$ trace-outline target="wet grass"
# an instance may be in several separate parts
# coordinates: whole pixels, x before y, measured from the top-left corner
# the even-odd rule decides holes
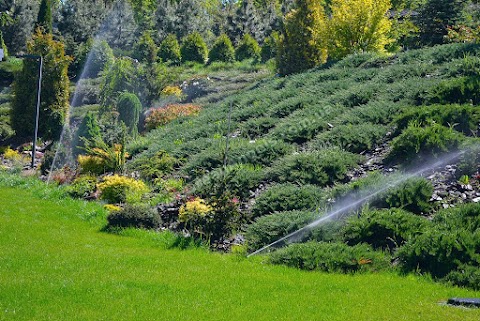
[[[0,229],[0,320],[268,320],[479,320],[480,309],[469,310],[444,306],[439,303],[452,296],[479,297],[480,293],[446,286],[413,276],[403,277],[392,274],[342,275],[306,272],[279,266],[273,266],[263,263],[261,258],[246,259],[231,255],[212,254],[201,248],[187,250],[167,249],[171,235],[134,232],[121,236],[99,232],[104,223],[104,210],[97,204],[69,200],[59,188],[43,186],[37,182],[0,178]]]

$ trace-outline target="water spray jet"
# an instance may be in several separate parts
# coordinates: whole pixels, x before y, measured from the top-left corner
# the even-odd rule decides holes
[[[339,200],[336,206],[335,206],[323,216],[318,218],[307,225],[249,254],[247,257],[254,256],[272,248],[276,248],[302,240],[306,234],[315,228],[329,221],[342,219],[347,217],[359,209],[366,203],[375,197],[400,184],[413,177],[421,176],[426,172],[448,164],[461,156],[471,149],[464,150],[445,154],[438,160],[431,161],[419,169],[413,170],[401,175],[397,179],[385,181],[391,177],[384,177],[384,181],[377,184],[368,191],[365,196],[358,199],[352,195],[348,195]]]

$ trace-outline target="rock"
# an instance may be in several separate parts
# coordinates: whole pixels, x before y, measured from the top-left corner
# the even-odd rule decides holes
[[[472,202],[476,203],[480,202],[480,197],[475,197],[477,198],[472,199]]]

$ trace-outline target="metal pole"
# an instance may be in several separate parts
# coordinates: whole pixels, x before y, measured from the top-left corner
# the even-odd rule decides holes
[[[36,109],[35,124],[35,128],[33,144],[32,157],[31,164],[31,168],[34,169],[35,164],[36,148],[36,144],[38,137],[39,115],[40,110],[41,94],[42,75],[43,63],[43,58],[44,57],[40,56],[39,76],[37,94],[37,104]]]

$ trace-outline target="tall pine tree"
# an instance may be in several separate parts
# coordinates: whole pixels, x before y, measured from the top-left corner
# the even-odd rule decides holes
[[[53,27],[52,10],[51,6],[52,6],[51,0],[42,0],[41,2],[39,11],[37,21],[36,27],[40,27],[43,28],[44,32],[48,33],[52,33]]]

